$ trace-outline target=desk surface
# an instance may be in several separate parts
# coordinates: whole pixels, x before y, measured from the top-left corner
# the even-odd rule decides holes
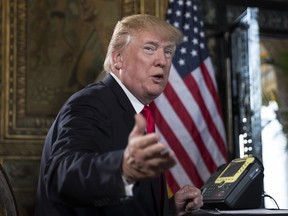
[[[188,214],[185,216],[194,215],[202,216],[217,215],[233,216],[252,215],[284,215],[288,216],[288,209],[256,209],[238,210],[213,210],[202,209],[192,212],[192,214]]]

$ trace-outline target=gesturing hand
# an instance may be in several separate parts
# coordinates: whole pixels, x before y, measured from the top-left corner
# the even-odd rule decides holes
[[[137,114],[135,117],[135,125],[129,136],[128,140],[128,144],[124,152],[124,156],[122,166],[122,174],[128,183],[131,183],[143,179],[152,178],[157,176],[161,173],[167,170],[175,165],[175,156],[173,151],[169,151],[165,154],[161,154],[166,148],[165,144],[159,142],[160,138],[158,134],[152,133],[148,134],[144,134],[146,124],[145,120],[141,114]]]

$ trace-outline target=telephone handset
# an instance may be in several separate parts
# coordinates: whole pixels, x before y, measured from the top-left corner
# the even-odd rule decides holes
[[[234,159],[228,164],[223,165],[216,170],[201,189],[202,191],[204,206],[203,208],[234,209],[240,209],[259,208],[262,202],[263,182],[264,173],[264,168],[261,162],[255,157],[249,156],[250,157],[238,158]]]

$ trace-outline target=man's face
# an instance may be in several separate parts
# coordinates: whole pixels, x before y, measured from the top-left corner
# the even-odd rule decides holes
[[[119,61],[121,61],[121,70],[119,70],[118,77],[134,96],[140,100],[144,104],[149,103],[162,93],[167,83],[173,55],[173,44],[157,35],[147,31],[142,31],[134,34],[130,42],[123,52],[120,54]]]

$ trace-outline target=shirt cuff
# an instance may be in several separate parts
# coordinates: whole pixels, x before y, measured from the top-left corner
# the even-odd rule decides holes
[[[125,194],[127,196],[133,196],[133,189],[134,183],[130,184],[126,181],[126,180],[122,175],[123,184],[124,182]]]

